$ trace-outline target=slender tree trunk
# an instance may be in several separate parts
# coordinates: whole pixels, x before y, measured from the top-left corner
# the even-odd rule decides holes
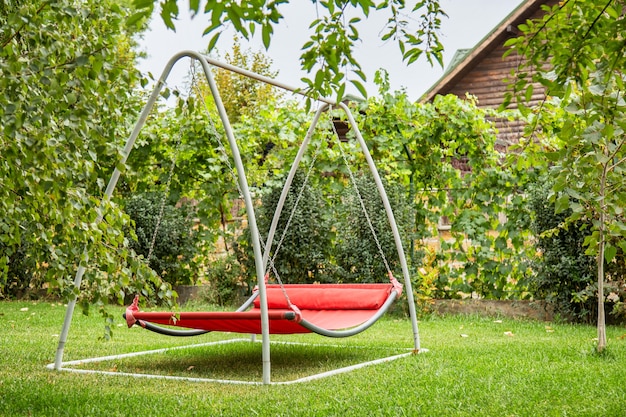
[[[598,259],[597,261],[598,265],[598,292],[597,296],[598,300],[597,333],[598,342],[596,351],[601,352],[605,349],[607,344],[606,337],[606,332],[604,298],[604,231],[601,225]]]
[[[606,209],[605,202],[606,166],[604,167],[600,187],[600,195],[599,232],[599,243],[597,265],[597,277],[598,291],[597,295],[598,301],[597,332],[598,343],[597,346],[597,351],[602,352],[606,347],[607,343],[606,338],[606,334],[604,292],[604,274],[605,230],[605,223],[606,219],[605,212]]]

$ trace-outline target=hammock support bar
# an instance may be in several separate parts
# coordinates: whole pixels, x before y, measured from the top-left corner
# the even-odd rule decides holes
[[[345,330],[330,330],[317,326],[303,318],[299,323],[300,325],[315,333],[328,337],[337,338],[350,337],[362,332],[370,327],[381,317],[386,313],[397,297],[397,292],[394,290],[383,305],[377,312],[377,313],[365,322],[358,326]]]
[[[108,183],[102,202],[110,200],[122,172],[117,167],[125,164],[139,134],[146,122],[159,96],[172,69],[177,62],[186,57],[198,61],[201,65],[212,94],[230,146],[236,170],[238,174],[238,182],[243,194],[254,253],[257,278],[261,303],[261,322],[265,329],[262,337],[263,347],[262,351],[263,373],[263,383],[270,383],[269,321],[267,315],[267,303],[264,284],[264,270],[258,229],[252,200],[247,182],[244,168],[235,137],[218,90],[212,75],[209,63],[203,55],[194,51],[185,50],[174,55],[167,63],[140,115],[125,145],[121,159],[114,170]],[[60,370],[63,362],[64,349],[77,300],[75,295],[68,304],[55,357],[54,370]],[[89,258],[86,248],[74,278],[74,287],[80,289],[83,278]],[[96,225],[102,222],[104,216],[100,212],[94,222]]]

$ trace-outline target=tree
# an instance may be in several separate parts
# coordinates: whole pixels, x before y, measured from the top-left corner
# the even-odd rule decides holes
[[[224,69],[216,68],[214,78],[223,103],[232,124],[238,122],[242,115],[254,115],[262,105],[276,102],[280,95],[275,87]],[[262,52],[253,52],[249,49],[244,51],[241,47],[238,37],[235,37],[231,52],[225,54],[224,61],[229,64],[242,68],[263,76],[274,78],[279,74],[271,69],[272,63]]]
[[[520,109],[526,114],[534,113],[531,128],[544,126],[545,112],[528,109],[524,99],[532,95],[533,83],[539,83],[546,88],[547,96],[555,99],[552,104],[547,102],[542,108],[560,113],[562,123],[547,128],[554,133],[557,140],[539,156],[548,158],[552,165],[552,175],[556,178],[552,196],[557,212],[572,211],[564,227],[584,218],[592,223],[590,236],[585,242],[587,253],[596,256],[598,313],[597,322],[598,340],[597,349],[600,353],[606,346],[605,311],[605,265],[615,261],[618,250],[626,250],[626,223],[623,213],[623,202],[626,197],[624,174],[626,158],[625,87],[623,69],[626,65],[624,34],[626,19],[623,13],[626,2],[619,0],[595,1],[591,0],[577,1],[565,0],[551,7],[544,6],[545,17],[520,26],[525,35],[510,41],[509,45],[527,58],[517,71],[513,94],[517,96]],[[535,134],[542,129],[533,129]]]
[[[109,177],[118,160],[118,150],[130,124],[138,112],[138,99],[132,91],[141,79],[135,67],[133,35],[144,25],[126,26],[126,18],[130,10],[114,0],[77,2],[66,0],[38,2],[16,1],[3,3],[0,19],[0,100],[0,231],[0,282],[5,296],[10,288],[17,254],[25,247],[29,249],[20,267],[28,268],[29,287],[39,288],[45,284],[68,298],[79,295],[79,289],[72,284],[73,273],[79,263],[88,266],[81,301],[102,305],[111,297],[122,298],[129,287],[152,295],[154,288],[162,297],[169,291],[161,282],[142,267],[142,263],[131,257],[122,230],[128,220],[114,200],[100,204],[104,186],[103,178]],[[98,225],[93,221],[99,216],[105,220]]]
[[[438,36],[442,17],[446,16],[438,0],[425,0],[416,2],[411,9],[403,0],[384,1],[377,3],[371,0],[338,0],[322,1],[312,0],[318,11],[317,16],[308,25],[312,33],[310,39],[303,45],[301,59],[302,67],[312,78],[302,78],[309,92],[329,97],[334,91],[339,102],[344,97],[346,81],[352,83],[363,95],[367,96],[363,83],[367,79],[353,55],[355,46],[360,39],[359,24],[373,13],[382,14],[387,17],[386,29],[380,34],[383,41],[396,40],[404,61],[410,64],[424,54],[431,64],[437,62],[443,66],[443,47]],[[209,52],[214,49],[220,36],[227,27],[232,26],[238,34],[248,40],[259,31],[265,48],[270,46],[274,28],[283,18],[280,7],[287,4],[290,0],[257,0],[241,1],[195,0],[189,2],[189,9],[194,16],[203,13],[207,15],[209,22],[204,34],[212,34],[209,44]],[[151,16],[156,3],[160,4],[160,15],[168,28],[175,30],[174,21],[179,13],[178,0],[166,0],[159,2],[152,0],[134,0],[140,10],[130,18],[130,23]]]

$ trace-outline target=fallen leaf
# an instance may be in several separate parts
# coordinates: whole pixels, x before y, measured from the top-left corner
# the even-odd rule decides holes
[[[28,307],[24,307],[20,309],[21,312],[25,312],[29,310],[29,309]]]
[[[551,333],[555,331],[554,330],[551,326],[545,326],[545,329],[547,333]]]
[[[460,337],[465,338],[470,337],[466,334],[460,334]]]
[[[501,320],[495,320],[494,323],[503,323],[503,321]]]
[[[187,370],[188,371],[192,371],[195,367],[196,366],[192,365],[188,367]]]
[[[504,332],[505,337],[506,336],[512,337],[515,335],[510,331],[506,331],[508,332]]]

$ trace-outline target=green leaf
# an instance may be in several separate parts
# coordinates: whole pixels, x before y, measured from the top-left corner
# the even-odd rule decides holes
[[[526,102],[530,102],[532,100],[532,96],[534,91],[534,87],[533,84],[529,84],[526,88],[525,97]]]
[[[200,2],[200,0],[189,0],[189,7],[190,11],[192,11],[194,16],[199,12]]]
[[[354,85],[361,94],[362,96],[366,98],[367,96],[367,92],[363,84],[357,80],[351,80],[350,82]]]
[[[337,92],[337,102],[341,102],[345,94],[346,83],[342,83],[339,88]]]
[[[569,196],[565,194],[562,194],[555,202],[555,211],[557,214],[566,211],[569,207],[570,203]]]
[[[262,34],[263,44],[266,49],[268,49],[270,45],[272,33],[273,33],[273,29],[272,26],[268,25],[264,25],[262,29]]]
[[[152,12],[152,10],[147,10],[149,11],[140,11],[133,14],[127,19],[126,24],[129,27],[136,26],[142,21],[149,18]]]
[[[604,257],[606,262],[609,263],[614,259],[617,253],[617,248],[607,243],[605,244],[605,248]]]
[[[207,47],[207,51],[209,52],[213,51],[218,41],[221,34],[221,32],[217,32],[210,40]]]

